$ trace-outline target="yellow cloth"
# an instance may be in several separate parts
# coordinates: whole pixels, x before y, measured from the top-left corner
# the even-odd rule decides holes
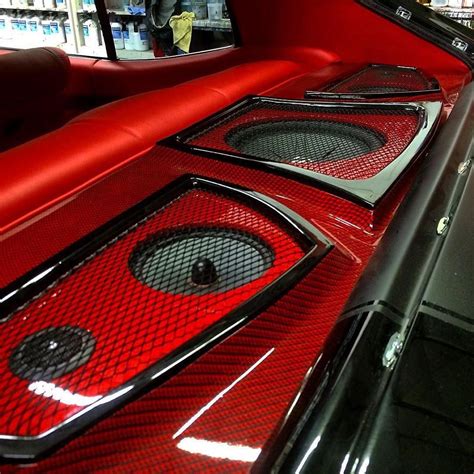
[[[170,18],[169,23],[173,31],[173,39],[174,45],[189,54],[192,34],[193,20],[195,17],[194,13],[185,11],[180,15],[175,15]]]

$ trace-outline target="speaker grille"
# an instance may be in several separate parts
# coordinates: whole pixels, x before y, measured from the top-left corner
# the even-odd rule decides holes
[[[136,391],[167,370],[170,361],[182,360],[192,354],[196,347],[214,340],[209,331],[235,327],[276,299],[317,262],[317,255],[323,255],[328,247],[298,224],[290,224],[292,218],[284,219],[262,196],[207,182],[188,180],[163,196],[159,195],[148,204],[137,208],[137,217],[125,218],[126,227],[113,228],[108,244],[85,256],[68,274],[1,325],[3,341],[0,351],[0,434],[12,436],[36,436],[60,425],[86,406],[94,403],[116,390]],[[207,339],[198,339],[205,333]],[[93,238],[88,245],[95,245]]]
[[[45,329],[26,337],[14,351],[10,358],[10,369],[18,377],[32,381],[41,380],[49,381],[73,371],[87,362],[92,354],[95,344],[95,340],[89,332],[77,327],[62,326],[64,327],[53,327]]]
[[[419,113],[413,110],[401,109],[372,108],[339,106],[327,107],[316,104],[264,100],[250,102],[225,116],[205,124],[198,130],[186,137],[185,143],[193,147],[245,155],[263,160],[288,164],[302,169],[345,180],[356,180],[372,178],[396,159],[411,142],[419,129],[420,121]]]
[[[414,68],[392,66],[388,65],[372,65],[363,69],[357,73],[327,88],[325,91],[340,94],[366,94],[387,95],[401,93],[423,93],[440,90],[435,80],[430,80],[420,71]]]
[[[250,124],[232,130],[226,137],[227,144],[243,153],[264,159],[272,156],[272,161],[289,162],[296,165],[309,166],[314,162],[327,163],[339,160],[351,159],[374,151],[384,146],[386,141],[384,136],[367,127],[337,122],[309,120],[291,121],[284,120],[264,123]]]
[[[202,228],[198,229],[181,230],[174,233],[154,235],[137,245],[130,258],[129,265],[132,272],[137,279],[151,288],[176,295],[193,295],[216,294],[234,290],[259,278],[273,265],[274,257],[272,249],[257,237],[239,230],[232,230],[224,228]],[[197,267],[204,260],[201,272]]]

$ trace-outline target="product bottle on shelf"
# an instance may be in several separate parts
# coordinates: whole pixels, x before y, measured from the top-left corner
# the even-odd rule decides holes
[[[43,42],[45,46],[53,46],[51,34],[51,20],[49,16],[48,15],[44,15],[41,22],[42,28],[42,30]]]
[[[11,19],[9,15],[6,11],[0,11],[0,39],[4,39],[7,40],[11,39]]]
[[[44,7],[48,9],[52,9],[56,8],[56,4],[55,0],[44,0]]]
[[[64,21],[64,27],[66,42],[69,45],[73,45],[74,43],[74,39],[71,24],[69,18]]]
[[[28,42],[27,21],[27,17],[25,13],[24,12],[20,12],[18,18],[18,29],[17,27],[18,35],[18,40],[19,44],[23,46],[27,44]]]
[[[29,40],[32,45],[37,44],[41,44],[43,39],[42,35],[41,22],[40,16],[39,18],[36,14],[28,18],[27,25],[28,30]]]
[[[111,27],[114,43],[116,50],[119,50],[124,49],[125,45],[124,44],[124,37],[122,31],[122,25],[118,21],[114,21],[112,22],[111,23]]]
[[[34,8],[43,9],[44,7],[44,1],[42,0],[34,0],[33,3]]]
[[[92,18],[88,18],[83,24],[84,43],[87,48],[94,49],[98,48],[100,45],[100,41],[99,30],[96,22]]]
[[[134,26],[133,22],[130,22],[125,25],[125,29],[123,31],[124,41],[124,45],[126,50],[133,50],[134,48],[133,40]]]
[[[148,51],[150,48],[149,36],[147,27],[143,22],[137,26],[137,30],[134,34],[134,38],[133,43],[134,49],[138,51]]]
[[[65,43],[66,41],[64,30],[64,22],[62,18],[56,15],[51,21],[51,37],[52,41],[55,46],[60,45]]]
[[[60,10],[66,10],[67,8],[67,6],[65,0],[56,0],[56,8]]]
[[[84,11],[89,12],[94,12],[96,9],[94,0],[82,0],[82,7]]]

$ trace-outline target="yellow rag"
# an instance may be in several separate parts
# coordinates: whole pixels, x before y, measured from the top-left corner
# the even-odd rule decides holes
[[[173,41],[176,46],[187,53],[189,53],[191,41],[192,33],[193,20],[195,17],[194,13],[185,11],[179,15],[172,16],[169,21],[169,23],[173,31]]]

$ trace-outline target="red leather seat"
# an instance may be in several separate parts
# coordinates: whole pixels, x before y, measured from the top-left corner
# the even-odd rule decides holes
[[[145,93],[108,104],[80,115],[63,127],[0,155],[0,188],[2,196],[0,200],[0,229],[6,230],[59,203],[64,199],[117,168],[147,152],[156,142],[181,130],[219,110],[246,95],[260,93],[300,73],[300,66],[294,62],[273,60],[256,62],[242,65],[171,88]]]
[[[51,48],[36,48],[0,55],[0,151],[3,151],[47,132],[62,125],[64,104],[61,94],[68,83],[70,72],[70,64],[68,56],[61,49]]]

